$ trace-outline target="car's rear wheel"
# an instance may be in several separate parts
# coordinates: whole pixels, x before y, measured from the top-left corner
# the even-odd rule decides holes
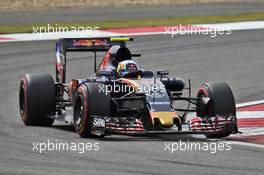
[[[99,83],[87,83],[85,84],[84,84],[79,87],[75,97],[74,104],[74,125],[77,133],[82,137],[102,137],[105,135],[103,134],[99,135],[95,135],[92,133],[93,121],[93,116],[99,116],[106,117],[110,115],[110,97],[109,95],[99,91]]]
[[[50,75],[46,74],[26,74],[21,80],[20,84],[19,99],[19,106],[21,118],[23,122],[27,125],[48,126],[52,124],[53,124],[54,120],[50,118],[46,117],[46,116],[54,114],[56,108],[55,89],[55,85],[53,79]]]
[[[209,138],[217,138],[226,137],[232,133],[233,131],[237,130],[236,115],[236,110],[234,97],[231,89],[227,83],[223,82],[213,82],[209,83],[206,83],[202,84],[199,90],[197,96],[199,100],[203,97],[210,98],[210,102],[209,103],[205,109],[197,109],[197,116],[201,117],[202,118],[206,117],[208,118],[216,116],[231,116],[236,119],[231,121],[234,122],[224,130],[210,134],[205,135]]]

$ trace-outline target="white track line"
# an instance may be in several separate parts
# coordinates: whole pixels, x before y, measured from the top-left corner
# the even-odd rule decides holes
[[[249,136],[260,135],[264,135],[264,127],[249,127],[245,128],[239,128],[239,132],[240,130],[243,134],[243,136]],[[240,136],[239,134],[238,137]]]
[[[72,37],[76,38],[85,37],[106,37],[117,36],[128,35],[132,36],[137,35],[155,35],[166,34],[166,31],[164,27],[164,31],[150,32],[135,33],[131,32],[127,33],[118,33],[103,31],[98,30],[94,31],[76,32],[66,32],[60,33],[60,32],[44,34],[22,33],[14,34],[10,34],[0,35],[0,38],[14,38],[14,40],[5,39],[1,39],[0,42],[4,42],[25,41],[46,40],[55,40],[61,38],[67,38]],[[226,23],[212,24],[208,24],[190,25],[193,26],[197,26],[207,28],[215,28],[234,31],[237,30],[249,30],[264,29],[264,21],[250,21],[248,22],[242,22]]]
[[[212,28],[229,29],[233,31],[238,30],[251,30],[260,29],[264,29],[264,21],[248,21],[244,22],[239,22],[225,23],[211,24],[207,24],[195,25],[193,26],[205,27]]]
[[[38,34],[26,33],[10,34],[0,35],[0,38],[13,38],[16,40],[0,40],[0,42],[9,42],[22,41],[26,41],[45,40],[56,40],[60,38],[75,38],[100,37],[119,36],[119,34],[114,33],[110,32],[100,31],[91,31],[87,32],[70,32],[58,33],[60,32],[54,33],[46,33]]]
[[[250,102],[242,103],[236,105],[236,108],[239,108],[249,106],[261,104],[264,104],[264,100],[257,100],[259,101],[254,101]]]
[[[220,142],[227,143],[228,143],[232,145],[232,144],[246,146],[255,147],[264,149],[264,145],[253,143],[244,142],[236,141],[222,141]]]
[[[238,111],[237,114],[238,119],[253,118],[264,118],[264,111]]]

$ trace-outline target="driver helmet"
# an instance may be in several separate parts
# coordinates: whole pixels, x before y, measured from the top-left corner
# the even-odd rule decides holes
[[[118,64],[117,71],[118,76],[123,78],[127,76],[129,73],[138,71],[138,67],[136,62],[132,60],[124,60],[126,61],[122,61]]]

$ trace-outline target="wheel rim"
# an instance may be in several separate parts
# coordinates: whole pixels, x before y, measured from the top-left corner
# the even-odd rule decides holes
[[[203,87],[203,88],[200,89],[200,91],[197,96],[199,99],[204,98],[202,97],[209,98],[209,95],[207,90]],[[209,105],[205,112],[207,113],[203,114],[204,115],[207,117],[209,117],[213,116],[213,109],[211,104],[209,104]]]
[[[19,104],[20,112],[21,116],[24,116],[25,112],[25,108],[26,104],[25,106],[26,100],[25,102],[26,98],[25,100],[24,84],[22,82],[19,94]]]
[[[81,97],[78,97],[75,108],[74,123],[76,128],[79,129],[82,122],[83,115],[84,109],[83,102]]]

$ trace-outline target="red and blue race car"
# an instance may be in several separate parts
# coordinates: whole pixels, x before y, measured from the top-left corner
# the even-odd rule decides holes
[[[208,137],[215,138],[225,137],[238,132],[236,115],[235,102],[231,89],[227,83],[223,82],[211,82],[202,84],[195,97],[191,97],[191,85],[190,80],[187,84],[180,78],[169,77],[168,71],[161,70],[156,72],[140,69],[132,58],[142,56],[139,54],[134,54],[126,47],[126,42],[134,39],[132,38],[119,37],[121,38],[71,38],[59,39],[56,44],[56,71],[55,82],[51,75],[47,74],[28,74],[24,75],[20,82],[19,103],[21,118],[26,125],[48,126],[53,124],[54,120],[62,121],[74,125],[77,133],[82,137],[101,137],[115,133],[136,134],[152,135],[153,134],[204,134]],[[94,55],[94,73],[88,77],[81,79],[73,79],[66,84],[66,72],[67,52],[92,52]],[[97,52],[105,52],[105,55],[97,67]],[[177,107],[178,101],[184,101],[188,104],[183,108]],[[188,91],[188,97],[183,96],[183,91]],[[196,113],[191,118],[189,113]]]

